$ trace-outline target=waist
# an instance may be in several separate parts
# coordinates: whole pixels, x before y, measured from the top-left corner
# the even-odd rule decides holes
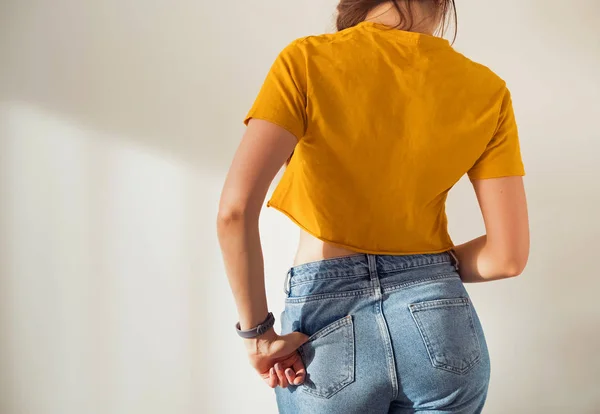
[[[326,259],[297,265],[290,268],[284,282],[284,290],[287,296],[286,301],[301,301],[309,297],[322,296],[330,297],[337,295],[358,294],[363,291],[367,293],[373,289],[373,280],[377,278],[377,284],[381,286],[383,290],[392,290],[428,280],[433,280],[453,278],[460,280],[456,267],[456,262],[452,254],[446,252],[442,253],[403,255],[378,255],[359,253],[348,256]]]
[[[406,214],[399,211],[394,211],[376,202],[372,209],[358,206],[354,211],[337,207],[328,202],[321,203],[316,200],[305,201],[312,197],[285,197],[278,199],[275,193],[266,206],[275,208],[287,216],[304,231],[323,242],[319,245],[312,241],[301,240],[306,246],[300,247],[296,264],[309,261],[356,253],[398,255],[441,253],[450,250],[454,245],[447,231],[447,220],[443,206],[436,210],[437,214]],[[326,252],[319,252],[324,248]],[[346,204],[352,204],[351,200]]]
[[[380,254],[384,255],[390,253],[379,253],[349,248],[344,246],[322,240],[302,229],[300,230],[300,238],[297,251],[294,260],[293,266],[299,266],[303,264],[336,258],[351,256],[363,253]],[[443,253],[453,248],[453,243],[449,247],[436,251],[431,251],[417,252],[419,254]]]
[[[293,266],[298,266],[307,263],[329,259],[350,256],[357,254],[359,252],[323,241],[301,229],[298,247],[294,261]]]

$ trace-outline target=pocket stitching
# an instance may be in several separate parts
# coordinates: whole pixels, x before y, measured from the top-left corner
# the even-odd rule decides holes
[[[450,299],[441,299],[422,302],[410,304],[409,306],[416,311],[420,311],[426,309],[434,309],[442,307],[456,306],[460,306],[465,304],[469,304],[469,298],[452,298]]]
[[[472,368],[476,364],[481,360],[481,345],[474,326],[469,298],[454,298],[452,299],[443,299],[409,304],[409,310],[413,319],[415,322],[423,340],[431,363],[434,367],[462,375],[468,373]],[[457,306],[466,306],[469,320],[469,325],[474,335],[477,346],[477,357],[471,362],[461,369],[445,364],[437,359],[432,353],[431,346],[431,342],[427,335],[420,319],[416,314],[421,311],[445,307],[454,307]]]
[[[404,289],[409,287],[413,287],[418,285],[427,284],[435,281],[452,278],[461,278],[455,274],[457,273],[446,273],[439,275],[425,278],[409,282],[406,282],[398,284],[388,285],[387,286],[381,285],[385,292],[392,292],[399,289]]]
[[[337,320],[322,328],[309,337],[306,343],[310,342],[327,335],[338,329],[349,327],[349,329],[344,329],[343,334],[344,338],[345,360],[344,366],[347,367],[344,377],[336,387],[328,388],[326,394],[319,390],[310,388],[304,382],[300,386],[302,391],[315,396],[328,399],[345,387],[354,381],[355,348],[354,331],[354,326],[351,314]],[[298,349],[304,363],[305,357],[303,348],[304,343]]]
[[[337,320],[332,322],[324,327],[320,329],[311,335],[306,342],[309,342],[326,335],[330,333],[337,328],[348,324],[352,322],[351,315],[347,315]]]

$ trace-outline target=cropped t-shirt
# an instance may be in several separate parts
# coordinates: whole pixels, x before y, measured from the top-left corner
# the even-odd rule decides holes
[[[419,33],[399,30],[371,22],[363,22],[353,27],[336,33],[300,38],[287,45],[276,58],[244,122],[256,117],[279,125],[294,135],[298,141],[291,159],[267,204],[285,214],[304,230],[321,240],[359,252],[395,255],[437,253],[450,250],[454,245],[448,233],[445,206],[448,191],[466,174],[473,179],[525,175],[510,92],[502,79],[488,68],[469,59],[455,50],[446,39]]]

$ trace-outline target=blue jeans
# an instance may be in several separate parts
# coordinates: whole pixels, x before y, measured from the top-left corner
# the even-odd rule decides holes
[[[285,414],[298,414],[458,413],[471,414],[481,412],[486,399],[490,373],[489,355],[483,331],[474,307],[456,269],[453,256],[448,253],[400,256],[361,254],[309,263],[290,268],[285,281],[285,307],[280,316],[280,334],[299,331],[311,336],[298,350],[307,370],[304,384],[274,388],[279,412]]]

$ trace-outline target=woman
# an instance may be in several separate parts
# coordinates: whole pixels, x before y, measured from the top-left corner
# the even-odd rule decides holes
[[[504,81],[487,68],[456,52],[447,40],[434,36],[455,9],[453,0],[342,0],[338,7],[338,32],[294,40],[278,55],[245,121],[247,128],[228,175],[219,205],[218,232],[228,277],[240,316],[236,329],[245,342],[252,365],[274,391],[281,413],[480,413],[485,402],[490,374],[489,356],[483,331],[464,284],[510,278],[522,273],[529,255],[528,217],[522,177],[524,172],[510,93]],[[285,173],[267,204],[283,212],[302,229],[297,257],[284,282],[285,308],[281,315],[281,335],[275,333],[265,297],[263,262],[258,226],[259,213],[272,180],[286,161]],[[447,193],[465,173],[470,177],[485,221],[486,235],[456,246],[448,235],[444,206]]]

